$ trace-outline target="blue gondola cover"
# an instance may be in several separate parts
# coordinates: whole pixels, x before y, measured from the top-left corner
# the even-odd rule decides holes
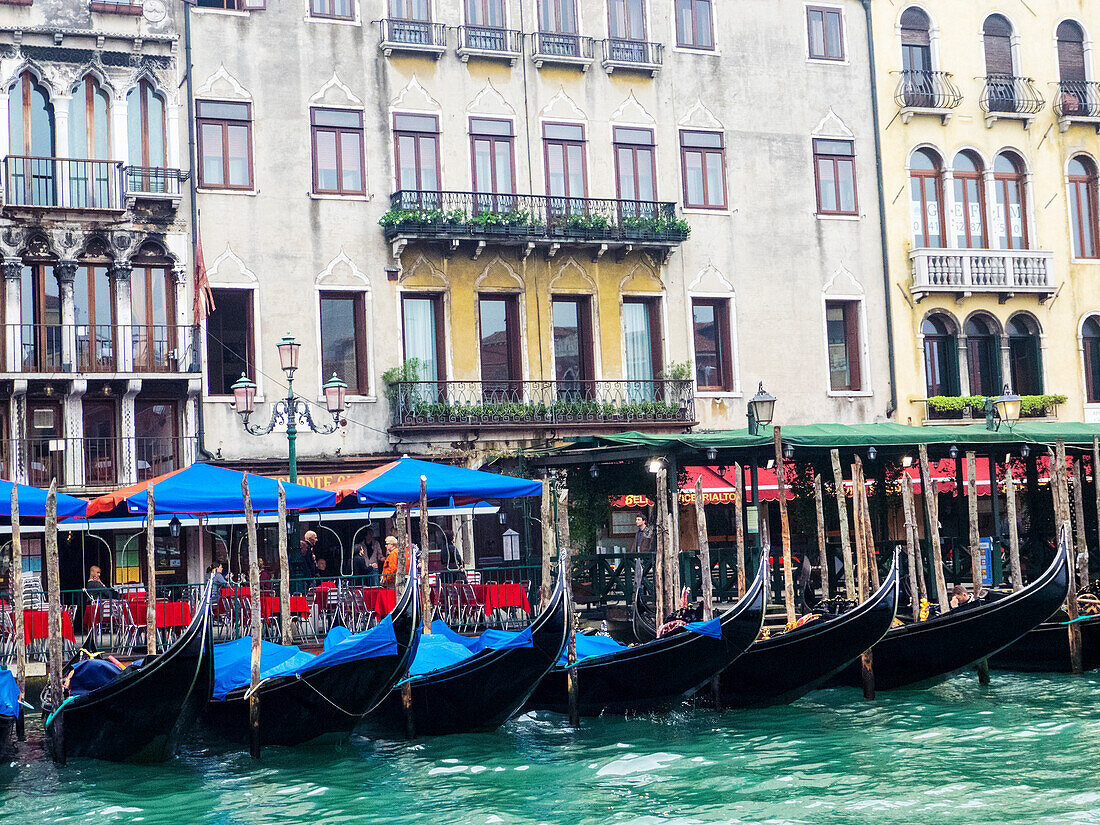
[[[0,670],[0,716],[15,717],[19,712],[19,688],[13,673],[7,670]]]
[[[391,617],[387,616],[375,627],[363,633],[352,635],[343,627],[334,628],[326,639],[323,653],[316,655],[303,651],[298,646],[261,642],[261,680],[284,675],[304,675],[320,668],[372,657],[398,654],[398,647]],[[233,690],[250,684],[251,669],[251,637],[247,637],[230,642],[216,645],[214,649],[215,682],[213,698],[220,700]]]
[[[93,658],[77,662],[73,667],[69,687],[70,696],[80,696],[91,692],[110,683],[123,673],[123,669],[104,659]]]

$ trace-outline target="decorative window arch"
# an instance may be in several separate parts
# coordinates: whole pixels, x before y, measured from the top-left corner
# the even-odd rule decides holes
[[[956,396],[960,395],[958,351],[958,325],[954,318],[945,312],[937,311],[928,314],[921,323],[920,331],[922,343],[926,390],[926,396]]]
[[[1059,80],[1062,86],[1062,92],[1075,93],[1077,84],[1084,84],[1088,79],[1088,70],[1085,51],[1085,37],[1084,30],[1078,22],[1073,20],[1063,20],[1056,29],[1056,38],[1059,74]]]
[[[910,157],[910,187],[912,223],[915,246],[927,248],[943,248],[946,244],[944,205],[943,162],[940,154],[931,148],[923,147],[915,150]]]
[[[995,157],[993,168],[995,198],[994,232],[997,236],[999,249],[1021,250],[1029,248],[1029,239],[1026,182],[1027,178],[1026,166],[1021,155],[1013,150],[1004,150]]]
[[[9,147],[11,155],[55,157],[55,123],[54,108],[49,89],[44,85],[33,71],[27,69],[20,74],[9,89]]]
[[[1098,180],[1096,163],[1091,157],[1079,153],[1070,159],[1067,170],[1071,227],[1073,238],[1074,257],[1082,259],[1092,259],[1100,257],[1100,225],[1098,225]]]
[[[163,168],[167,166],[168,146],[166,127],[167,98],[148,78],[142,78],[127,94],[128,163],[132,166],[151,168]]]
[[[988,240],[985,216],[986,193],[985,188],[985,168],[982,160],[974,150],[966,149],[957,153],[952,163],[952,171],[954,202],[952,209],[952,222],[955,238],[955,245],[960,248],[988,248]]]
[[[1001,331],[997,320],[986,312],[975,312],[970,315],[964,323],[963,330],[966,340],[967,369],[969,378],[969,395],[993,397],[1000,395],[1003,385],[1003,378],[1001,358]]]
[[[1041,395],[1043,391],[1041,329],[1037,320],[1028,313],[1021,312],[1011,316],[1006,325],[1008,344],[1009,367],[1012,391],[1020,395]]]
[[[69,112],[69,157],[80,159],[108,160],[111,153],[111,110],[109,94],[95,75],[89,72],[83,76],[73,89]]]

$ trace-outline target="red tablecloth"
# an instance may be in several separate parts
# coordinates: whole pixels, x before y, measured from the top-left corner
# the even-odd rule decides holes
[[[396,592],[393,588],[377,587],[365,587],[361,589],[367,609],[372,611],[380,618],[390,614],[396,606]]]
[[[24,609],[24,624],[25,642],[28,646],[34,640],[49,638],[49,610]],[[68,613],[63,611],[61,615],[63,638],[69,641],[74,639],[72,623]],[[11,617],[14,623],[14,611],[10,611]]]
[[[525,612],[530,613],[530,607],[527,592],[521,584],[515,583],[506,583],[502,584],[493,584],[471,585],[478,599],[483,602],[486,616],[491,616],[495,609],[522,608]]]
[[[190,605],[186,602],[174,602],[156,601],[156,627],[166,629],[184,627],[190,624],[192,617]],[[128,601],[134,623],[140,626],[145,626],[146,620],[147,601],[143,598],[135,598]]]
[[[226,599],[248,599],[250,596],[250,587],[246,586],[239,587],[221,588],[221,598]]]
[[[280,615],[280,597],[271,595],[263,595],[261,598],[261,614],[264,619]],[[309,614],[310,607],[305,596],[301,595],[291,595],[289,598],[289,606],[291,614],[304,616]]]

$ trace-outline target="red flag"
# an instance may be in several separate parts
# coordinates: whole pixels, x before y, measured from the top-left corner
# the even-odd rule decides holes
[[[194,270],[194,292],[193,315],[195,323],[202,321],[211,312],[216,309],[202,252],[200,227],[196,224],[195,239],[195,247],[193,252]]]

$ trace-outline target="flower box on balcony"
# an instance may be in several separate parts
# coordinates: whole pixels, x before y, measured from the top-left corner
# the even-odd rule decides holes
[[[970,421],[983,419],[985,415],[986,398],[982,396],[934,396],[926,399],[926,420],[940,422]],[[1057,407],[1068,399],[1065,395],[1026,395],[1021,397],[1021,418],[1044,418],[1056,415]]]

